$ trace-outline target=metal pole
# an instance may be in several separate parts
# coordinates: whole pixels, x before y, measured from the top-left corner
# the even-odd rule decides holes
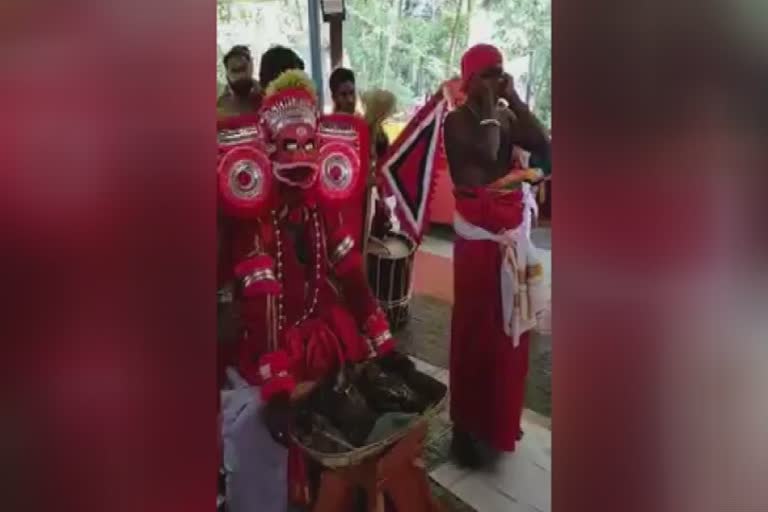
[[[312,75],[318,95],[319,110],[322,112],[324,107],[324,89],[321,52],[320,23],[320,9],[319,0],[308,0],[308,13],[310,46]]]
[[[331,68],[335,69],[342,66],[343,60],[343,22],[341,18],[331,19],[329,23],[330,35],[331,57]]]

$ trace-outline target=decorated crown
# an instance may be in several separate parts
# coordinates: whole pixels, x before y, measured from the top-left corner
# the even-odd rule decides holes
[[[288,126],[295,124],[307,124],[316,127],[317,117],[317,100],[312,81],[302,70],[287,70],[267,86],[266,96],[262,106],[261,116],[269,132],[273,135],[278,133]]]
[[[217,120],[217,136],[219,151],[223,153],[234,147],[245,145],[250,145],[256,147],[260,147],[264,143],[263,138],[264,134],[260,124],[260,118],[258,114],[243,114],[243,115]]]

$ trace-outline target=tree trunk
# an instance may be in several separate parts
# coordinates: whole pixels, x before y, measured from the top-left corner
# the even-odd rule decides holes
[[[475,0],[468,0],[467,9],[467,22],[466,39],[467,43],[469,42],[471,33],[471,25],[472,17],[474,12],[474,8]]]
[[[458,36],[458,30],[461,18],[461,13],[463,5],[463,0],[458,0],[451,36],[448,57],[445,67],[445,76],[446,78],[450,76],[453,65],[454,59]]]
[[[299,30],[302,32],[304,31],[304,26],[303,11],[301,5],[301,0],[295,0],[295,5],[297,13]]]
[[[416,73],[416,80],[417,85],[416,90],[418,94],[423,94],[424,88],[425,90],[424,83],[424,70],[423,72],[424,66],[424,57],[420,56],[418,60],[418,65]]]
[[[387,84],[387,75],[389,70],[391,54],[395,39],[397,35],[402,8],[403,0],[399,0],[397,16],[395,16],[394,21],[390,26],[388,31],[388,35],[384,59],[383,72],[383,76],[381,88],[386,90]]]
[[[532,94],[533,89],[534,73],[534,60],[535,52],[530,50],[528,57],[529,57],[528,66],[528,76],[526,82],[525,103],[530,106],[530,101]]]
[[[335,69],[343,65],[343,42],[342,38],[343,36],[342,19],[332,19],[329,23],[330,46],[331,60],[331,69]]]
[[[383,31],[379,33],[379,57],[378,62],[383,63],[386,55],[386,44],[385,40],[384,33]],[[381,78],[379,82],[380,83],[385,80],[386,70],[383,64],[380,68],[381,72]]]

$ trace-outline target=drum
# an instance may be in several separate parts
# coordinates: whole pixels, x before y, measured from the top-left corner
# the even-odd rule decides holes
[[[379,304],[387,315],[390,324],[390,328],[394,330],[402,326],[409,320],[409,304],[412,293],[412,280],[414,257],[416,245],[412,239],[403,233],[391,233],[382,239],[370,237],[367,249],[367,270],[369,283]]]

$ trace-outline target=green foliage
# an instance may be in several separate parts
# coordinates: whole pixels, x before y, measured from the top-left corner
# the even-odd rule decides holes
[[[490,10],[499,14],[496,23],[494,38],[509,56],[529,56],[531,60],[528,72],[524,78],[526,88],[529,92],[534,111],[544,124],[551,127],[551,0],[485,0],[482,5]]]
[[[257,26],[264,21],[258,9],[254,10],[247,8],[254,4],[258,4],[260,0],[217,0],[217,29],[225,28],[231,24],[249,24],[253,26]],[[217,40],[217,89],[220,94],[226,86],[226,77],[224,67],[222,61],[223,57],[229,49],[221,46]]]
[[[436,91],[442,81],[446,79],[446,68],[452,73],[457,72],[460,52],[456,49],[451,56],[450,42],[452,37],[456,38],[456,48],[460,49],[466,46],[468,27],[467,0],[446,0],[433,2],[437,5],[430,17],[412,16],[406,9],[408,3],[404,0],[347,0],[348,15],[345,24],[345,49],[349,56],[351,65],[357,72],[360,89],[376,87],[389,89],[396,95],[400,109],[407,109]],[[461,10],[456,18],[461,3]]]
[[[399,110],[407,110],[435,92],[444,80],[458,74],[460,57],[468,42],[470,18],[484,10],[495,21],[492,38],[504,51],[508,57],[530,57],[529,71],[520,79],[535,112],[546,125],[551,125],[551,0],[346,0],[347,18],[344,24],[344,48],[357,75],[359,89],[385,88],[397,95]],[[217,0],[217,17],[220,31],[226,32],[230,26],[247,24],[256,27],[263,23],[273,23],[292,28],[291,34],[302,34],[306,28],[306,0],[279,0],[283,7],[278,19],[262,20],[258,4],[269,0]],[[228,49],[217,46],[217,82],[222,89],[226,81],[221,59]]]
[[[530,100],[536,113],[547,126],[551,121],[551,0],[432,0],[433,9],[420,12],[431,12],[431,17],[412,16],[405,8],[410,4],[419,3],[412,0],[347,0],[348,16],[345,25],[345,48],[357,73],[360,88],[381,87],[389,89],[396,94],[400,108],[408,109],[420,100],[434,92],[442,81],[458,73],[461,53],[467,47],[470,17],[480,9],[488,10],[495,21],[493,38],[509,57],[531,57],[530,70],[522,78],[523,85],[530,93]]]

